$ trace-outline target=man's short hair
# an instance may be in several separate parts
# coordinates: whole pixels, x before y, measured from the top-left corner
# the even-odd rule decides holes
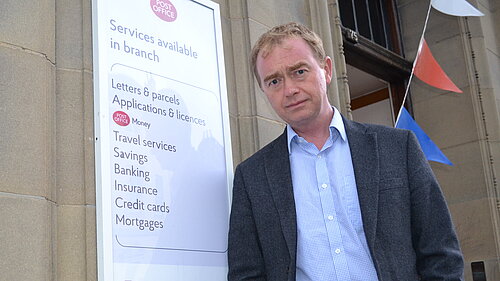
[[[260,36],[260,37],[252,49],[251,54],[251,66],[260,87],[260,82],[259,73],[257,72],[256,65],[257,58],[260,52],[269,52],[274,47],[281,44],[283,40],[291,38],[302,38],[310,47],[314,55],[320,64],[322,65],[326,56],[321,38],[315,33],[303,25],[295,22],[291,22],[286,24],[280,25],[273,28]]]

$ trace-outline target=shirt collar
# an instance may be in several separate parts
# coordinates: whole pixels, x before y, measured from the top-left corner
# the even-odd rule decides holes
[[[333,106],[332,106],[334,113],[331,121],[329,127],[332,132],[332,129],[337,129],[337,130],[343,141],[347,141],[347,137],[343,120],[341,115],[339,111]],[[287,141],[289,154],[291,151],[291,142],[292,142],[294,138],[298,138],[299,136],[298,135],[288,123],[287,126]]]

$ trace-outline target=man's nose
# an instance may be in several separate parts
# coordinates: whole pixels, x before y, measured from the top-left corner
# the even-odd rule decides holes
[[[299,90],[296,83],[291,79],[285,79],[284,82],[284,92],[285,96],[292,96],[299,92]]]

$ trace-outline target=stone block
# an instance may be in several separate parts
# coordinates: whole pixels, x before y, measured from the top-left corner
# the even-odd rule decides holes
[[[464,99],[464,96],[470,96],[470,89],[466,87],[461,89],[465,94],[465,95],[448,91],[439,89],[429,85],[415,77],[414,77],[411,83],[409,94],[410,99],[411,99],[413,104],[423,101],[429,100],[437,98],[441,96],[446,96],[446,95],[454,97],[456,99],[460,98],[460,94]]]
[[[284,9],[276,10],[274,1],[262,0],[255,0],[253,1],[246,1],[247,7],[248,18],[260,23],[266,25],[270,27],[275,25],[276,19],[277,14],[284,12]]]
[[[405,57],[410,60],[414,60],[419,44],[420,39],[424,30],[424,25],[429,2],[419,1],[398,1],[399,12],[401,23],[402,41],[404,42],[405,52]],[[434,54],[434,48],[431,46],[436,42],[438,43],[449,40],[456,37],[456,40],[461,40],[459,22],[458,18],[441,13],[435,9],[431,9],[431,11],[425,33],[425,38],[430,47],[435,57],[440,58]],[[447,47],[445,51],[451,47],[460,46],[462,45],[451,45],[451,42],[447,42]],[[462,48],[456,48],[461,52],[459,58],[463,56]]]
[[[83,73],[83,134],[84,164],[84,171],[85,197],[86,204],[91,205],[95,205],[96,192],[95,183],[95,150],[94,127],[94,101],[92,73],[85,71]]]
[[[57,152],[57,198],[58,204],[84,204],[85,202],[85,164],[85,149],[84,126],[84,119],[83,76],[82,71],[70,70],[63,70],[59,69],[57,72],[57,104],[56,108],[57,128],[56,140]]]
[[[277,137],[282,134],[285,126],[284,123],[277,122],[273,120],[269,120],[261,118],[257,118],[258,131],[259,141],[259,149],[263,147],[269,143]]]
[[[229,13],[229,17],[232,19],[241,19],[247,16],[247,14],[244,10],[243,8],[245,4],[242,2],[247,2],[244,0],[229,0],[228,3]]]
[[[470,3],[471,4],[478,9],[484,13],[488,11],[495,11],[499,6],[500,8],[498,1],[492,0],[494,1],[488,0],[471,0]]]
[[[495,245],[496,241],[494,234],[494,227],[491,215],[491,211],[495,203],[493,198],[485,198],[481,199],[464,201],[459,203],[449,205],[450,210],[457,232],[465,260],[469,262],[474,261],[487,260],[496,258],[496,249]]]
[[[435,9],[431,9],[431,11],[428,22],[425,32],[425,38],[428,43],[434,42],[438,43],[445,40],[456,37],[460,39],[460,18],[442,13]],[[423,24],[419,26],[422,30],[419,34],[421,36],[423,29]],[[450,47],[455,45],[447,45]],[[425,8],[425,13],[427,10]]]
[[[488,196],[485,179],[484,180],[485,166],[488,165],[487,159],[483,159],[480,147],[477,141],[441,150],[450,160],[455,166],[450,166],[440,163],[430,162],[433,170],[437,178],[444,193],[448,203],[462,202],[468,200],[477,200]]]
[[[500,77],[500,56],[499,54],[495,54],[492,50],[488,49],[487,48],[486,53],[487,61],[489,62],[488,67],[489,65],[489,71],[492,87],[493,89],[497,89],[497,91],[500,91],[500,79],[497,78]]]
[[[481,24],[482,19],[479,17],[469,17],[465,18],[460,18],[459,20],[461,32],[465,33],[467,28],[470,33],[471,38],[480,38],[484,39],[485,33],[486,32],[485,28],[486,27]],[[463,34],[462,36],[467,36],[467,34]]]
[[[241,145],[239,136],[239,129],[238,118],[233,116],[230,116],[230,121],[231,139],[232,149],[233,165],[234,167],[241,162],[241,154],[240,149]]]
[[[258,150],[263,147],[283,132],[284,124],[271,120],[258,117],[246,117],[244,118],[240,117],[238,121],[239,121],[239,133],[241,156],[241,161],[246,159]]]
[[[67,0],[63,1],[55,1],[57,13],[56,22],[56,54],[57,66],[61,68],[82,69],[83,65],[83,38],[84,40],[83,31],[83,11],[82,6],[83,2],[87,2],[89,1],[71,0]]]
[[[82,26],[83,32],[83,68],[91,71],[93,68],[93,56],[92,27],[92,12],[91,1],[82,1],[82,11],[83,15],[82,18],[83,22]]]
[[[229,0],[214,0],[219,6],[220,13],[221,17],[224,17],[229,18]]]
[[[285,125],[279,122],[259,117],[240,117],[238,122],[240,139],[241,161],[246,159],[273,140],[282,133]]]
[[[301,23],[311,28],[311,18],[310,6],[309,1],[300,1],[278,0],[274,1],[274,11],[277,11],[276,16],[276,20],[274,25],[282,24],[287,23],[292,21]]]
[[[248,18],[253,20],[269,27],[293,21],[301,23],[310,26],[310,17],[309,4],[305,1],[299,1],[277,0],[274,1],[258,0],[247,1]]]
[[[0,194],[0,241],[0,256],[2,272],[0,280],[34,280],[47,281],[54,280],[52,274],[53,270],[52,241],[53,237],[52,228],[53,221],[52,208],[54,208],[51,202],[42,197],[11,195]]]
[[[423,2],[422,1],[410,0],[399,0],[397,1],[398,9],[400,9],[407,5],[413,4],[415,2],[419,3],[419,2]],[[419,7],[422,9],[423,9],[425,5],[425,3],[421,3],[422,4],[424,4]]]
[[[499,95],[499,96],[496,96],[496,109],[500,111],[500,94],[500,90],[498,91],[497,91]],[[496,92],[495,95],[497,94]]]
[[[96,219],[96,210],[95,206],[88,206],[85,208],[86,218],[85,236],[86,240],[86,281],[97,281],[97,252]]]
[[[490,142],[490,149],[492,156],[491,162],[492,167],[491,167],[495,172],[497,176],[497,178],[500,173],[500,141],[492,141],[494,142]],[[497,180],[498,182],[498,177]]]
[[[230,47],[232,50],[232,58],[233,65],[229,68],[226,69],[226,73],[232,72],[232,80],[228,79],[228,84],[232,84],[228,89],[232,86],[234,90],[228,92],[229,99],[234,101],[230,102],[229,109],[232,114],[237,114],[240,116],[250,116],[254,114],[255,110],[255,101],[253,97],[254,94],[252,86],[253,76],[249,64],[250,59],[249,58],[250,48],[248,45],[249,36],[245,22],[240,19],[233,19],[231,22],[231,35],[232,41]]]
[[[237,85],[240,81],[236,80],[235,61],[233,45],[232,34],[231,30],[232,30],[231,22],[226,19],[222,19],[223,44],[224,46],[224,58],[226,79],[226,83],[228,106],[229,112],[233,114],[238,114],[238,109]],[[238,65],[238,68],[245,67],[241,65]]]
[[[55,115],[54,110],[55,97],[54,92],[54,68],[51,63],[41,56],[23,51],[0,47],[0,93],[2,93],[2,102],[0,106],[0,115],[2,119],[0,126],[0,131],[4,132],[0,146],[0,152],[2,156],[0,160],[0,191],[39,196],[53,198],[52,189],[54,182],[55,161],[54,154],[54,141],[55,137],[54,124]]]
[[[495,30],[499,30],[500,28],[500,3],[497,1],[491,0],[489,1],[491,5],[492,6],[493,6],[491,10],[491,17],[494,18],[494,28]],[[497,35],[496,37],[497,41],[497,46],[500,46],[500,39]],[[489,0],[484,0],[487,1]]]
[[[248,25],[250,44],[250,48],[252,48],[263,33],[267,32],[273,25],[265,25],[259,22],[258,22],[251,18],[250,17],[248,21]],[[244,42],[244,44],[248,44],[248,42]]]
[[[468,261],[464,261],[464,280],[467,281],[473,281],[472,276],[472,272],[470,264],[469,265]]]
[[[81,205],[59,205],[57,208],[57,280],[62,280],[83,281],[87,280],[86,275],[87,269],[85,265],[87,261],[86,252],[87,252],[86,241],[87,228],[86,213],[86,207]]]
[[[240,143],[240,152],[241,156],[240,160],[243,161],[257,151],[259,146],[258,145],[257,124],[256,117],[238,117],[238,123],[239,131],[238,131]]]
[[[55,1],[51,0],[32,1],[28,0],[4,0],[0,2],[0,17],[2,20],[0,27],[0,41],[20,47],[25,48],[46,56],[53,62],[55,61]]]
[[[256,81],[254,84],[256,88],[255,95],[255,96],[257,115],[264,118],[274,120],[279,122],[283,122],[282,120],[276,113],[270,104],[268,100],[266,95],[264,94],[260,88],[259,89]]]
[[[440,94],[435,92],[435,97],[427,99],[414,98],[422,92],[412,92],[414,115],[416,121],[424,131],[434,142],[441,149],[478,140],[478,134],[475,120],[476,116],[474,113],[470,93],[465,89],[464,93],[460,94],[456,93]]]
[[[487,280],[500,280],[500,257],[497,258],[484,261],[485,265],[485,269],[486,275]]]
[[[448,77],[449,77],[459,89],[469,85],[470,82],[468,70],[464,55],[464,48],[462,39],[459,35],[447,38],[443,38],[445,34],[437,36],[438,38],[433,40],[426,35],[426,41],[434,57]]]
[[[400,28],[401,28],[402,41],[406,43],[404,45],[405,53],[405,57],[410,60],[414,59],[418,48],[420,37],[422,33],[426,16],[427,8],[429,3],[422,1],[406,0],[408,1],[398,1],[398,12],[400,16],[401,22]]]
[[[495,74],[494,68],[493,64],[498,63],[498,58],[491,54],[485,45],[484,38],[473,38],[471,42],[472,44],[472,49],[474,52],[474,57],[470,59],[471,62],[477,71],[477,80],[474,76],[473,77],[474,73],[470,73],[473,83],[479,83],[481,88],[493,88],[494,84],[498,84],[498,76],[494,76]]]
[[[482,88],[480,90],[482,95],[480,100],[481,106],[476,110],[480,110],[483,112],[478,112],[476,117],[479,122],[481,126],[486,128],[486,132],[481,135],[482,138],[485,138],[485,134],[487,134],[490,141],[500,141],[500,106],[495,98],[495,93],[493,89],[488,89]]]

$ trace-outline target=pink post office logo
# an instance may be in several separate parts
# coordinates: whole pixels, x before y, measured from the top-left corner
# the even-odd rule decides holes
[[[175,6],[168,0],[150,0],[150,5],[154,13],[160,18],[165,21],[170,22],[175,21],[177,17],[177,12]]]
[[[113,115],[113,119],[115,123],[121,126],[126,126],[130,124],[130,118],[127,113],[126,113],[122,111],[115,111]]]

